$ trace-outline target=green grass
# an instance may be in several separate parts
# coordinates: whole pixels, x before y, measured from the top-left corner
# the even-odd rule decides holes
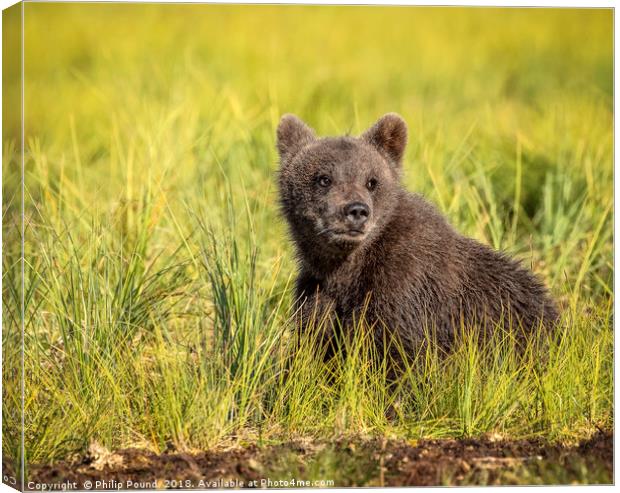
[[[94,439],[110,448],[140,446],[163,450],[170,444],[185,450],[211,448],[230,443],[272,443],[293,438],[365,434],[407,438],[476,435],[487,432],[572,441],[613,425],[613,175],[612,12],[605,10],[163,6],[26,4],[25,288],[25,445],[28,462],[45,462],[84,450]],[[322,134],[359,133],[385,112],[398,111],[411,127],[403,182],[435,203],[460,231],[516,256],[542,276],[563,308],[565,338],[549,342],[549,356],[516,358],[510,342],[482,348],[466,342],[445,360],[430,353],[392,386],[386,385],[385,368],[373,362],[362,330],[345,356],[325,365],[317,359],[311,340],[297,341],[290,322],[295,267],[291,245],[276,207],[274,131],[281,113],[296,112]],[[3,153],[3,246],[4,456],[18,456],[19,402],[19,143],[9,134],[19,123],[6,114]],[[8,97],[19,93],[18,79],[5,81]]]

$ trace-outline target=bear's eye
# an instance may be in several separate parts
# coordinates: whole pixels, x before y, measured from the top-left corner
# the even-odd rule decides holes
[[[331,186],[332,181],[330,177],[326,175],[322,175],[317,180],[319,185],[323,187],[328,187],[330,184]]]
[[[376,189],[378,181],[374,178],[372,178],[367,181],[366,186],[369,191],[373,191]]]

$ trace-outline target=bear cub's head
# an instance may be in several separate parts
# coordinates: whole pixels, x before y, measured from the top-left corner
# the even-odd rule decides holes
[[[279,184],[281,206],[295,240],[299,247],[317,251],[348,252],[376,236],[387,222],[396,206],[401,188],[399,179],[402,159],[407,139],[407,126],[400,116],[391,113],[382,117],[369,129],[358,137],[347,136],[318,138],[312,129],[297,117],[289,114],[282,117],[277,130],[277,146],[280,157]]]

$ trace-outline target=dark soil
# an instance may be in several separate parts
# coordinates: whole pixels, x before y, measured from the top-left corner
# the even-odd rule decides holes
[[[262,447],[252,446],[221,451],[191,454],[178,452],[158,454],[138,449],[125,449],[112,453],[101,447],[94,446],[81,458],[44,465],[32,465],[29,470],[27,489],[40,489],[43,484],[50,488],[81,489],[192,488],[331,486],[414,486],[482,484],[544,484],[613,483],[613,434],[600,432],[588,440],[574,446],[547,443],[541,440],[510,440],[476,439],[422,440],[415,442],[379,439],[343,439],[332,442],[296,442]]]

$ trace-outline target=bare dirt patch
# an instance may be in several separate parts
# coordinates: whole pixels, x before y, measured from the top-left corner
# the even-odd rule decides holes
[[[260,447],[255,445],[223,451],[203,452],[192,454],[176,452],[159,454],[139,449],[124,449],[112,453],[102,448],[92,447],[83,457],[49,464],[32,465],[29,469],[27,485],[34,490],[38,485],[73,484],[79,489],[192,488],[330,486],[400,486],[486,484],[542,484],[613,483],[613,434],[600,432],[588,440],[573,446],[547,443],[541,440],[463,439],[409,441],[377,439],[342,439],[332,442],[296,442]]]

